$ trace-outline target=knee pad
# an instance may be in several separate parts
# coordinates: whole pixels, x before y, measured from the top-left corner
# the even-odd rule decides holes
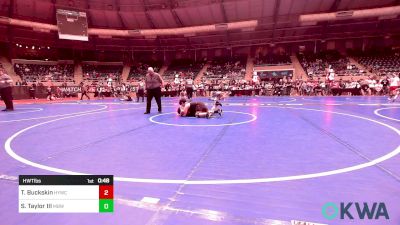
[[[208,112],[197,112],[196,115],[197,118],[207,118],[209,114]]]

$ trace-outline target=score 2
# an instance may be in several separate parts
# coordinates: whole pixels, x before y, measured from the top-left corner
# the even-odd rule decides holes
[[[99,185],[99,199],[113,199],[113,185]]]

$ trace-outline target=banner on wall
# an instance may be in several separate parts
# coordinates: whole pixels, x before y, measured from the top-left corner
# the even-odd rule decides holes
[[[81,92],[81,87],[79,86],[69,86],[65,87],[60,87],[61,91],[67,93],[77,93]]]
[[[258,71],[257,74],[260,78],[262,80],[268,79],[272,79],[277,78],[277,79],[285,77],[290,78],[292,78],[294,73],[294,71],[292,70],[273,70],[271,71]]]

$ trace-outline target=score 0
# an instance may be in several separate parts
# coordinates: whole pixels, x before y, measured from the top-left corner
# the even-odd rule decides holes
[[[107,212],[112,212],[114,211],[113,190],[113,185],[99,185],[99,211],[100,213]]]

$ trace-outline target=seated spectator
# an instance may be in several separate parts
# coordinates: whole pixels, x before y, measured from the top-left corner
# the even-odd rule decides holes
[[[176,77],[181,80],[185,80],[190,77],[190,78],[195,79],[198,74],[203,67],[204,66],[204,62],[195,62],[189,59],[179,59],[181,60],[176,60],[174,61],[168,66],[168,70],[164,72],[163,77],[164,81],[168,82],[172,82],[174,81]]]
[[[245,72],[246,58],[244,57],[233,57],[232,59],[222,58],[218,58],[214,59],[203,76],[204,80],[214,82],[226,82],[232,80],[239,80],[244,79],[246,71]]]
[[[159,72],[160,69],[162,65],[162,62],[156,61],[147,61],[145,62],[138,62],[131,66],[130,71],[128,77],[128,81],[133,82],[137,82],[140,80],[144,79],[145,76],[147,72],[148,67],[153,67],[153,68],[155,72]]]
[[[58,64],[54,65],[44,64],[27,64],[15,63],[14,66],[14,70],[16,74],[20,76],[23,81],[28,82],[43,82],[47,81],[60,82],[72,82],[74,79],[74,64]],[[46,61],[47,64],[50,61]]]
[[[121,65],[101,65],[83,64],[82,67],[84,81],[101,82],[106,82],[110,78],[114,81],[120,81],[121,76],[122,74],[123,66]]]
[[[336,51],[327,51],[325,52],[321,52],[317,54],[311,53],[306,53],[298,54],[298,58],[302,66],[310,78],[315,77],[325,77],[327,73],[333,71],[336,75],[341,76],[358,76],[366,74],[355,65],[351,64],[349,59],[343,56]]]
[[[290,56],[286,54],[270,54],[264,55],[260,54],[255,57],[255,60],[254,64],[258,66],[267,65],[289,65],[292,63],[291,60]]]

